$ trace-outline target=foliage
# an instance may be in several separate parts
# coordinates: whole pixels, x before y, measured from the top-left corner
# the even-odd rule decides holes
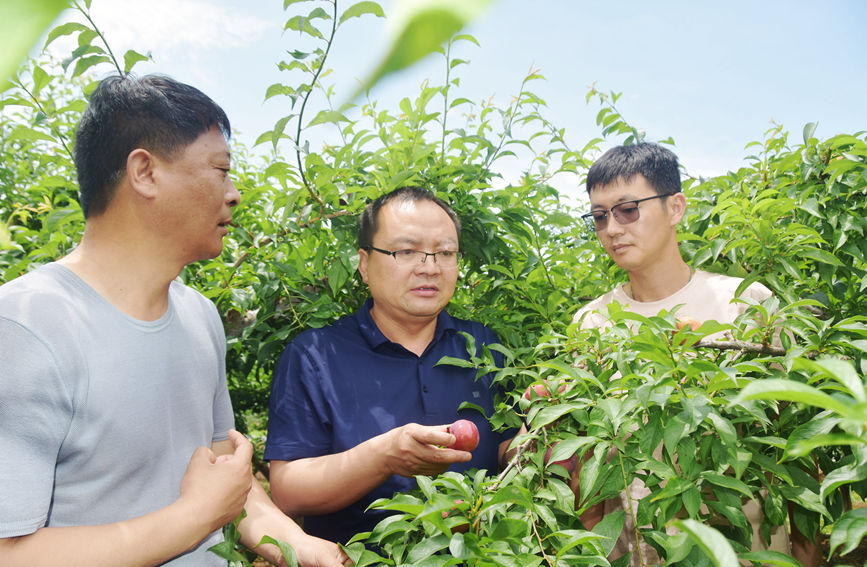
[[[38,37],[44,30],[55,16],[67,5],[67,0],[33,0],[26,3],[8,1],[0,3],[0,50],[0,81],[5,81],[19,64]]]
[[[419,489],[376,504],[397,513],[368,534],[359,534],[346,548],[357,565],[604,565],[625,517],[613,514],[590,532],[576,515],[641,478],[653,493],[639,503],[637,522],[642,536],[672,565],[735,565],[737,559],[793,566],[795,561],[769,552],[749,553],[752,534],[742,511],[746,498],[762,504],[765,530],[785,523],[791,502],[796,526],[805,534],[829,533],[832,550],[853,551],[867,531],[863,509],[851,509],[852,496],[867,493],[867,392],[865,388],[867,253],[867,137],[863,132],[816,139],[814,124],[805,126],[802,142],[792,145],[781,125],[768,130],[742,168],[710,179],[685,178],[689,209],[682,228],[682,250],[694,266],[766,283],[776,294],[733,325],[706,324],[673,337],[675,313],[646,318],[619,311],[610,330],[580,330],[568,322],[580,305],[624,278],[550,181],[559,171],[583,175],[603,140],[634,142],[648,138],[615,107],[619,95],[591,88],[587,98],[598,102],[600,135],[576,150],[567,144],[563,130],[546,120],[544,102],[531,89],[542,73],[532,68],[507,106],[460,97],[460,75],[469,63],[461,54],[478,46],[470,35],[453,35],[441,46],[442,84],[427,83],[392,110],[370,100],[337,108],[326,65],[335,34],[361,17],[382,15],[375,2],[362,2],[341,10],[337,2],[287,3],[286,25],[302,39],[280,64],[285,79],[267,88],[266,97],[284,101],[285,113],[251,150],[234,143],[234,177],[244,196],[222,256],[189,267],[181,277],[215,301],[223,317],[229,342],[227,371],[239,424],[261,448],[271,370],[285,343],[304,328],[324,325],[358,308],[366,293],[356,273],[355,217],[369,199],[406,183],[427,186],[451,203],[463,221],[461,282],[449,311],[491,325],[502,339],[507,365],[493,368],[490,356],[468,359],[482,371],[492,371],[508,393],[490,419],[498,428],[527,423],[528,433],[514,442],[515,455],[506,471],[419,478]],[[70,152],[76,122],[98,73],[110,65],[123,74],[147,56],[132,50],[117,60],[84,5],[77,5],[82,21],[58,26],[47,37],[73,36],[78,45],[63,62],[43,57],[24,66],[0,100],[0,272],[4,282],[69,251],[83,228]],[[583,457],[577,507],[565,469],[544,460],[549,448],[552,463],[576,453]],[[513,156],[526,161],[525,174],[517,181],[500,179],[498,161]],[[525,400],[524,388],[544,379],[557,394]],[[725,351],[705,338],[718,332],[729,332],[739,348]],[[313,131],[329,130],[335,142],[311,149]],[[248,559],[228,548],[221,551],[242,564]],[[783,350],[770,348],[778,331]]]

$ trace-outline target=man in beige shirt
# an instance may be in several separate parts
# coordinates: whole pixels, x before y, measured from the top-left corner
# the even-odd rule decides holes
[[[584,306],[575,314],[573,321],[585,328],[608,326],[607,305],[616,301],[631,311],[646,316],[656,316],[663,309],[669,311],[680,305],[678,315],[691,317],[701,322],[709,319],[730,324],[747,309],[747,303],[732,301],[742,279],[692,269],[682,258],[677,241],[677,227],[686,211],[686,199],[682,192],[677,157],[670,151],[655,144],[641,143],[636,145],[616,147],[605,153],[589,170],[586,182],[591,211],[582,216],[596,233],[608,254],[628,275],[629,281]],[[762,518],[760,504],[751,499],[744,507],[744,512],[753,527],[753,550],[770,549],[793,555],[806,565],[819,565],[818,549],[795,530],[791,544],[784,526],[777,527],[772,533],[769,545],[758,533]],[[581,516],[587,528],[591,528],[605,515],[616,510],[628,510],[628,500],[625,493],[595,507]],[[632,551],[631,565],[639,565],[631,514],[627,513],[624,529],[611,555],[614,559]],[[738,297],[762,300],[771,296],[771,291],[760,283],[752,283]],[[639,479],[630,486],[633,507],[650,492]],[[659,561],[656,553],[647,543],[641,542],[642,554],[648,565]],[[573,486],[577,486],[578,470],[575,470]]]

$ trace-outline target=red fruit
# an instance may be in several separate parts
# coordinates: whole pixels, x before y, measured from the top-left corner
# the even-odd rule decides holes
[[[470,527],[468,522],[464,522],[462,523],[458,523],[450,527],[451,534],[458,533],[466,533]],[[442,518],[447,519],[453,513],[459,511],[456,507],[451,509],[448,511],[442,511]],[[454,504],[459,505],[463,503],[463,500],[460,499],[456,499]]]
[[[577,464],[577,456],[573,454],[572,456],[566,459],[553,462],[551,465],[559,465],[565,468],[570,475],[573,472]],[[545,463],[548,464],[552,453],[552,448],[548,448],[545,455],[544,460]]]
[[[471,451],[475,450],[479,442],[479,434],[477,426],[471,421],[464,419],[455,421],[452,425],[448,427],[447,431],[456,437],[455,441],[449,448],[464,451]]]
[[[682,329],[687,325],[694,331],[700,327],[700,322],[694,318],[689,316],[685,316],[677,319],[676,323],[676,327],[679,332]]]
[[[676,321],[676,330],[672,334],[672,338],[678,332],[688,325],[690,329],[694,331],[698,329],[701,325],[699,321],[692,317],[688,316],[679,317]],[[683,344],[686,342],[686,338],[680,342]]]
[[[524,399],[531,400],[533,396],[531,392],[535,392],[536,397],[541,398],[551,398],[551,394],[547,383],[543,382],[539,382],[528,386],[523,395]],[[567,388],[567,384],[561,383],[558,388],[558,393],[563,393]]]
[[[450,516],[452,512],[456,511],[458,509],[456,508],[452,508],[448,511],[442,511],[441,514],[443,519],[444,519]],[[455,504],[459,505],[464,502],[460,499],[455,499]]]
[[[535,393],[537,397],[546,398],[550,397],[550,391],[545,383],[536,383],[527,387],[523,395],[523,397],[529,401],[532,397],[532,392],[536,392]]]

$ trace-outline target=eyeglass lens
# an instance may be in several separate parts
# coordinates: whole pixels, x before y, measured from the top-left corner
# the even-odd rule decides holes
[[[636,222],[640,216],[639,208],[638,204],[648,200],[667,198],[670,194],[662,194],[631,201],[624,202],[613,206],[607,210],[596,210],[581,216],[587,221],[589,227],[598,231],[604,230],[607,226],[609,218],[609,214],[613,214],[618,223],[622,225],[630,224]]]
[[[427,262],[428,256],[432,257],[432,261],[443,267],[451,267],[457,265],[458,257],[458,253],[451,251],[441,251],[433,253],[429,253],[415,250],[399,250],[394,253],[395,260],[402,264],[411,264]]]
[[[638,205],[633,202],[626,202],[614,206],[610,209],[618,223],[623,225],[633,223],[639,219],[640,214]],[[591,221],[596,231],[604,230],[607,226],[609,217],[609,211],[598,211],[589,213],[587,221]]]

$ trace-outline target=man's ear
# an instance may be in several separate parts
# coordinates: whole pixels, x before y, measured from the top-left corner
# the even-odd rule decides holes
[[[135,192],[146,199],[150,199],[155,197],[157,193],[157,188],[155,172],[156,162],[155,156],[145,149],[137,148],[130,153],[127,158],[126,171],[126,176],[131,187]]]
[[[362,281],[366,284],[368,283],[367,274],[368,265],[367,264],[369,257],[369,255],[367,251],[363,249],[358,249],[359,259],[358,270],[362,278]]]
[[[686,204],[685,196],[681,191],[670,195],[667,200],[667,204],[672,226],[677,226],[685,214]]]

